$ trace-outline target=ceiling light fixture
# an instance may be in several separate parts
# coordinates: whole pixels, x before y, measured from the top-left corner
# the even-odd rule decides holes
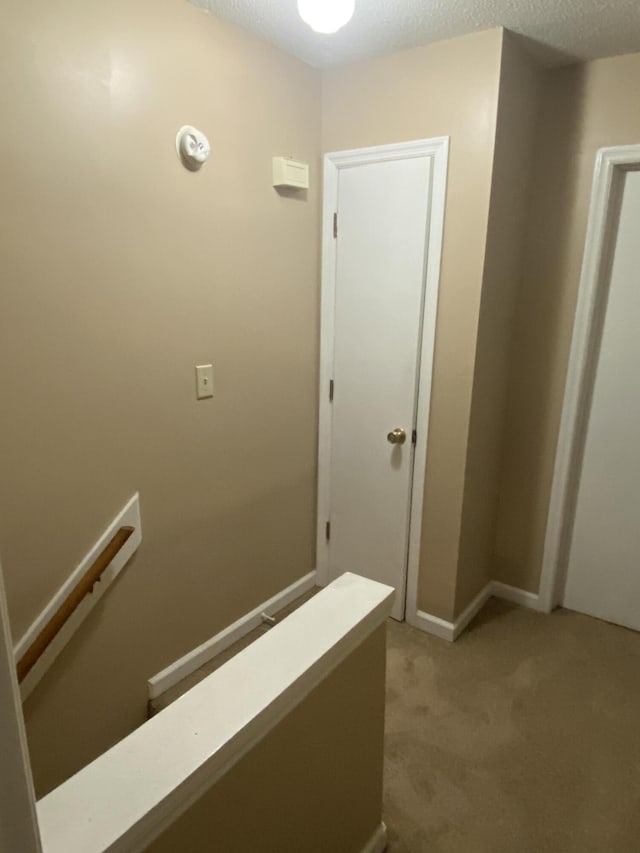
[[[334,33],[349,22],[354,14],[355,0],[297,0],[297,5],[300,16],[313,30],[319,33],[328,34]]]

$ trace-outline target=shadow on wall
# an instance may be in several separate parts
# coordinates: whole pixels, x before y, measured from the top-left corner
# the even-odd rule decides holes
[[[308,200],[308,190],[304,190],[291,187],[275,187],[274,190],[281,198],[307,202]]]
[[[511,39],[532,57],[538,63],[543,67],[556,67],[568,65],[580,62],[579,58],[575,55],[551,46],[547,45],[542,42],[511,30],[507,30]]]
[[[553,470],[580,269],[571,246],[584,241],[585,222],[578,214],[577,194],[591,191],[579,183],[580,160],[577,156],[579,142],[583,137],[585,66],[576,65],[546,72],[536,133],[534,163],[520,292],[512,346],[511,368],[496,541],[495,578],[536,593],[545,535],[548,499]]]

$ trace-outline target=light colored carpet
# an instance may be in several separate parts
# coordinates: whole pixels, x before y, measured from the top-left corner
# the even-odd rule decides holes
[[[390,623],[388,637],[387,729],[385,781],[385,818],[390,832],[390,853],[640,853],[640,634],[562,610],[547,617],[492,600],[456,644],[449,644],[399,623]]]

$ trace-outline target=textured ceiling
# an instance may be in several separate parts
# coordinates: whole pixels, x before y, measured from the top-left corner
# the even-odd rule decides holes
[[[296,0],[190,0],[197,5],[252,32],[316,67],[330,67],[355,60],[499,26],[503,26],[530,39],[533,50],[549,65],[640,51],[640,0],[356,0],[356,11],[352,21],[335,35],[319,35],[310,30],[297,15]]]

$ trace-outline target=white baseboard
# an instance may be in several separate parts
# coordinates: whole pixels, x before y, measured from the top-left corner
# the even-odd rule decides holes
[[[544,609],[537,594],[496,581],[490,581],[479,593],[459,617],[453,623],[434,616],[423,611],[418,610],[414,617],[407,616],[407,620],[415,627],[447,641],[454,641],[458,637],[491,597],[499,598],[536,611],[543,611]]]
[[[456,619],[454,623],[454,640],[460,635],[472,620],[480,611],[484,606],[491,596],[492,592],[491,583],[488,583],[478,594],[467,607]]]
[[[454,627],[453,623],[447,621],[427,613],[418,609],[414,615],[406,613],[406,621],[414,627],[439,638],[450,642],[454,640]]]
[[[491,583],[488,583],[478,594],[463,612],[454,622],[450,622],[422,611],[418,610],[414,617],[408,619],[412,625],[424,631],[447,641],[454,641],[462,632],[473,618],[482,608],[492,594]]]
[[[539,595],[531,592],[496,581],[491,581],[491,595],[524,607],[538,611],[543,611],[544,607],[541,604]]]
[[[125,506],[88,552],[80,563],[14,647],[14,654],[17,662],[21,658],[65,600],[121,526],[133,526],[134,531],[103,574],[100,581],[94,586],[93,592],[85,597],[20,685],[20,690],[23,701],[27,698],[87,616],[100,600],[142,542],[139,496],[137,492]]]
[[[387,846],[387,831],[386,826],[383,821],[378,827],[374,833],[360,853],[383,853]]]
[[[219,633],[179,659],[148,680],[148,700],[155,699],[197,670],[263,623],[262,613],[270,615],[285,607],[316,585],[316,571],[314,570],[245,615]]]

